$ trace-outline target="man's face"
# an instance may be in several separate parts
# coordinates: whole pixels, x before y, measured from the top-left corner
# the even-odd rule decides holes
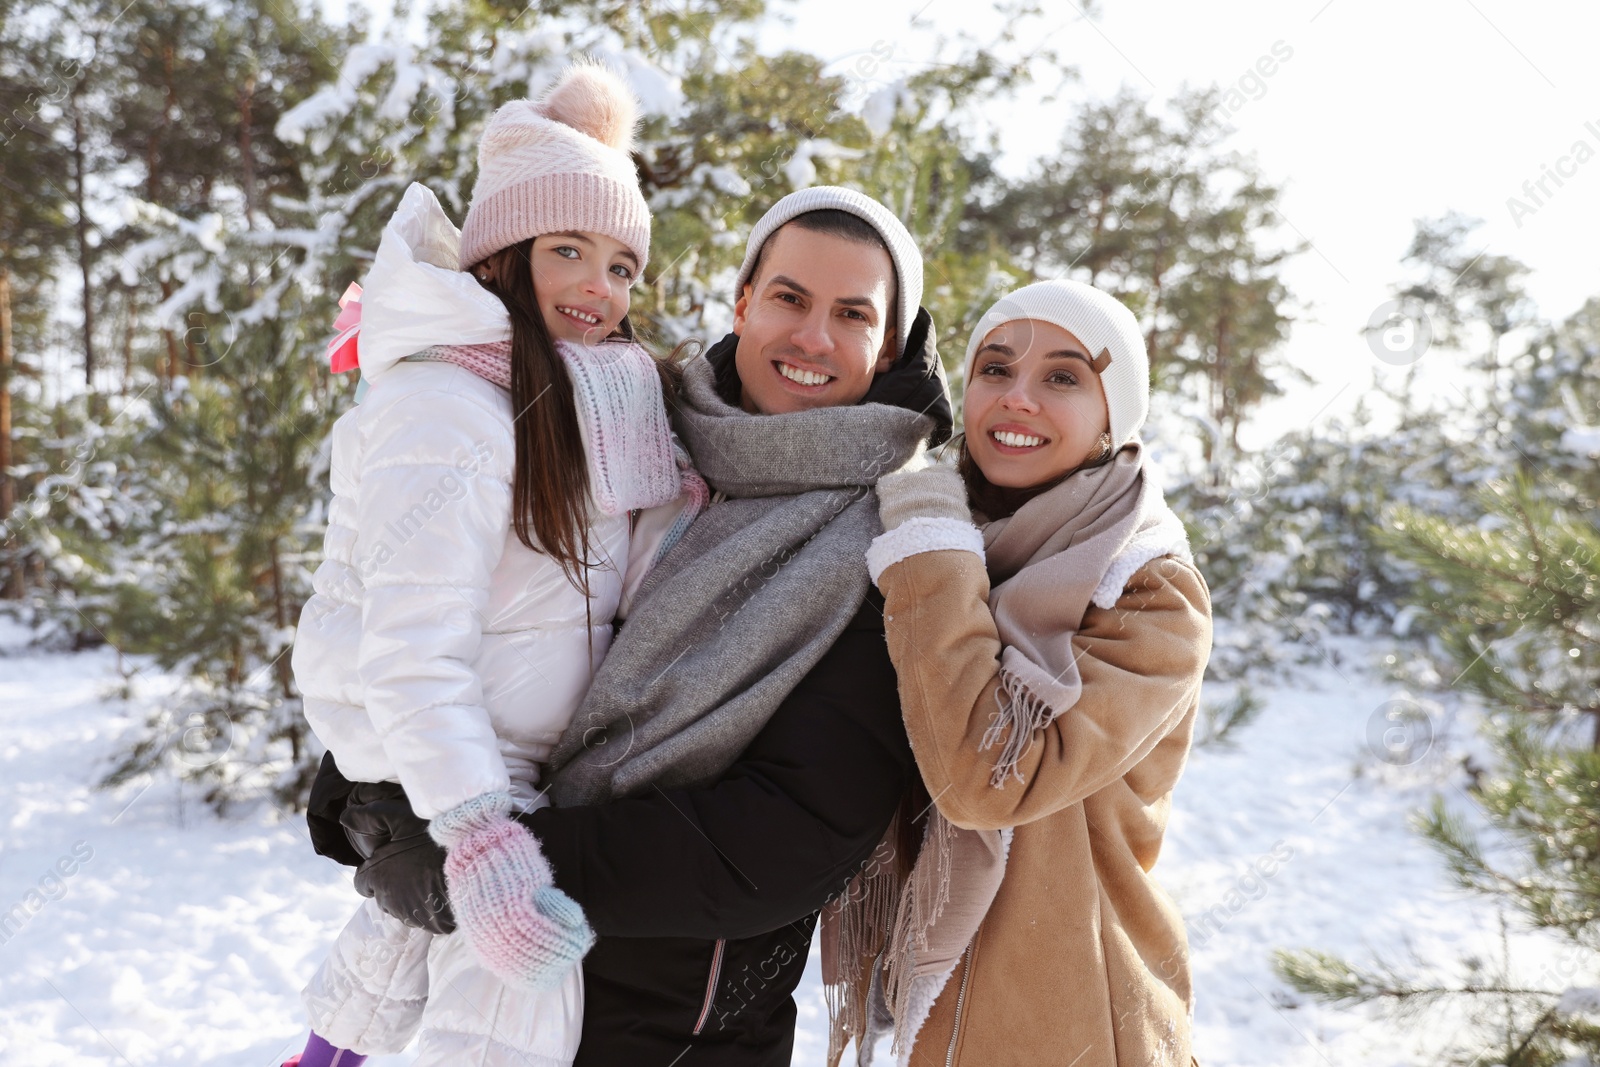
[[[735,360],[742,387],[742,407],[752,413],[779,414],[821,407],[854,405],[864,397],[875,375],[889,368],[895,358],[895,327],[890,310],[895,285],[892,259],[884,248],[786,225],[766,240],[757,274],[746,286],[735,306],[734,331],[739,337]]]

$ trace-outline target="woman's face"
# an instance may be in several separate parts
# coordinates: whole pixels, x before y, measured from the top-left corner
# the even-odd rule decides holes
[[[593,345],[612,335],[630,307],[630,287],[638,268],[638,259],[623,243],[602,234],[587,232],[566,232],[541,235],[534,240],[531,258],[534,288],[546,326],[553,338]]]
[[[1100,435],[1109,429],[1108,413],[1103,388],[1087,348],[1064,328],[1038,320],[1013,320],[994,329],[981,341],[965,391],[963,419],[968,451],[988,482],[1003,488],[1027,488],[1047,483],[1078,467],[1098,453]]]

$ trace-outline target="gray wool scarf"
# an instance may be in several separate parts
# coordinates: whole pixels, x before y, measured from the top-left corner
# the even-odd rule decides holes
[[[863,603],[869,584],[864,552],[882,530],[873,486],[882,475],[902,466],[933,428],[933,419],[912,411],[877,403],[757,416],[727,404],[717,395],[713,367],[703,356],[687,364],[682,395],[673,412],[675,427],[708,485],[726,499],[711,505],[647,577],[625,626],[610,649],[574,719],[548,760],[545,781],[556,804],[564,806],[601,802],[650,788],[705,783],[721,775],[770,719],[781,702],[832,646]]]

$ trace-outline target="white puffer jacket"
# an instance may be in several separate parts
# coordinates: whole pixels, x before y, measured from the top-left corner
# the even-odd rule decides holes
[[[413,185],[383,236],[364,292],[359,350],[366,396],[334,425],[325,555],[299,623],[292,661],[308,721],[345,776],[356,781],[401,781],[418,815],[428,820],[482,793],[535,783],[538,769],[574,713],[609,645],[624,586],[635,587],[654,549],[631,532],[629,516],[592,513],[591,548],[601,562],[587,574],[594,599],[587,601],[550,558],[523,545],[512,530],[511,487],[515,450],[509,393],[454,363],[398,361],[430,344],[487,342],[483,324],[504,320],[503,307],[453,263],[452,225],[427,189]]]

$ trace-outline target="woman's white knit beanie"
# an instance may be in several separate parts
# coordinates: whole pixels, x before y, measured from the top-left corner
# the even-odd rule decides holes
[[[887,245],[897,276],[897,305],[896,309],[897,355],[904,355],[908,335],[921,303],[923,287],[923,264],[920,250],[902,222],[883,204],[861,193],[842,187],[818,186],[797,191],[784,197],[765,213],[753,229],[747,243],[747,251],[735,284],[735,299],[739,298],[751,276],[763,245],[778,228],[801,214],[822,210],[840,210],[859,217],[874,227]]]
[[[982,317],[971,335],[965,358],[964,380],[970,385],[975,355],[983,339],[993,330],[1007,322],[1029,319],[1052,323],[1069,332],[1085,345],[1091,358],[1109,358],[1098,374],[1106,397],[1113,448],[1120,448],[1141,428],[1147,416],[1149,404],[1149,363],[1144,339],[1135,316],[1123,303],[1101,290],[1081,282],[1061,279],[1032,283],[1001,298]]]
[[[631,156],[637,111],[635,96],[617,76],[597,64],[572,65],[538,101],[520,100],[506,104],[494,113],[479,144],[479,171],[469,211],[461,233],[460,268],[469,269],[493,253],[531,237],[561,231],[585,231],[608,235],[628,247],[639,259],[638,278],[649,256],[651,218]]]

